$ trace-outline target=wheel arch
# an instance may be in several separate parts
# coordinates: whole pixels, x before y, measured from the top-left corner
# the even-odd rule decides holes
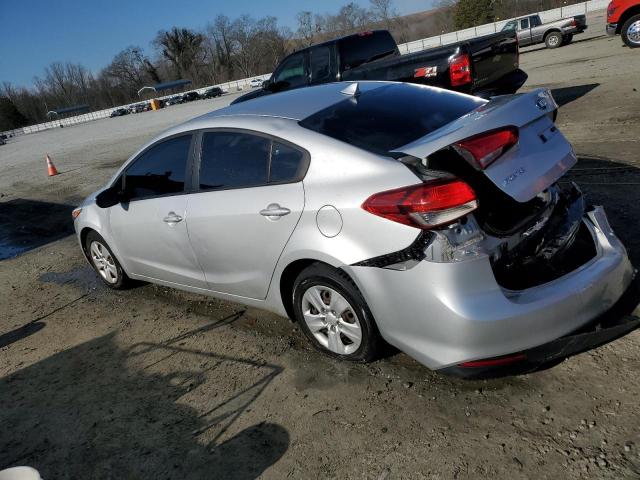
[[[547,37],[551,34],[554,33],[558,33],[562,36],[564,36],[562,31],[561,30],[557,28],[552,28],[554,29],[547,30],[544,35],[543,40],[544,41],[546,41]]]
[[[640,5],[636,5],[629,8],[621,15],[617,25],[616,34],[622,34],[622,28],[627,21],[632,17],[636,15],[640,15]]]
[[[346,277],[358,288],[356,282],[342,269],[324,261],[312,258],[302,258],[291,262],[284,268],[280,276],[279,287],[280,299],[289,318],[295,322],[296,320],[293,307],[293,289],[295,280],[302,271],[313,264],[321,264],[335,270]]]

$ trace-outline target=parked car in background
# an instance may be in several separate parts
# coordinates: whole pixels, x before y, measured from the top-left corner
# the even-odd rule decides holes
[[[250,83],[251,88],[261,88],[264,82],[264,80],[257,78],[255,78],[251,80]]]
[[[182,102],[189,102],[202,99],[198,92],[194,91],[190,91],[192,92],[187,92],[182,95]]]
[[[0,145],[5,145],[6,143],[5,138],[4,136],[0,136]]]
[[[118,109],[114,109],[110,114],[111,119],[112,118],[129,114],[130,112],[125,108],[116,108]]]
[[[515,93],[525,82],[528,76],[519,68],[519,52],[515,31],[506,31],[409,54],[401,55],[391,33],[385,30],[376,30],[342,37],[297,51],[282,60],[264,86],[234,100],[233,104],[274,93],[336,81],[377,80],[387,80],[431,85],[477,95],[486,98],[499,94]]]
[[[383,339],[435,370],[467,377],[528,371],[619,337],[639,326],[640,320],[626,317],[611,327],[600,318],[627,290],[635,274],[624,247],[612,231],[603,208],[589,206],[575,184],[560,181],[577,160],[572,147],[554,124],[557,105],[547,88],[487,100],[427,86],[393,82],[342,82],[289,91],[220,109],[174,127],[146,144],[117,171],[104,189],[92,195],[73,213],[76,235],[85,256],[107,287],[124,288],[130,279],[147,281],[266,309],[295,320],[314,347],[341,360],[370,361],[383,350]]]
[[[182,96],[180,95],[174,95],[164,100],[166,106],[176,105],[177,104],[182,103]]]
[[[518,18],[510,21],[503,27],[502,31],[516,31],[520,46],[527,46],[541,43],[545,43],[547,48],[552,49],[571,43],[574,35],[582,33],[588,28],[586,21],[586,15],[580,15],[547,23],[543,23],[539,15],[536,14]]]
[[[608,5],[607,16],[607,25],[606,30],[609,35],[621,35],[624,42],[630,48],[640,48],[640,0],[614,0]]]
[[[130,106],[129,107],[129,112],[132,113],[140,113],[145,111],[149,109],[149,105],[145,102],[140,102],[142,103],[137,103]]]
[[[212,87],[208,89],[202,94],[203,99],[204,98],[211,98],[220,97],[223,93],[222,89],[219,87]]]

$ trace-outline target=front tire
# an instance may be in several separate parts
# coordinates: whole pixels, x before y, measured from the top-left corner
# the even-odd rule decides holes
[[[629,48],[640,48],[640,14],[630,17],[624,24],[621,30],[621,33],[623,41]]]
[[[560,32],[551,32],[545,39],[545,44],[548,49],[553,49],[557,48],[561,46],[563,42],[563,38]]]
[[[92,266],[104,284],[110,288],[118,290],[127,288],[133,283],[126,274],[105,240],[96,231],[90,231],[85,238],[85,250]]]
[[[313,264],[301,272],[294,282],[293,295],[294,315],[301,329],[316,349],[332,357],[347,361],[366,362],[373,360],[379,355],[383,342],[369,308],[357,287],[344,272],[322,264]]]

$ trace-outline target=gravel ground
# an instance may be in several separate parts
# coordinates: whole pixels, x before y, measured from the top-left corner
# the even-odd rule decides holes
[[[0,262],[0,468],[22,464],[35,466],[46,479],[223,478],[505,478],[640,478],[640,428],[637,399],[640,394],[640,333],[636,333],[539,373],[497,380],[467,382],[437,375],[398,352],[367,366],[334,362],[310,349],[299,330],[286,319],[234,304],[149,285],[122,292],[109,291],[98,282],[69,233],[68,212],[73,205],[104,182],[139,145],[166,127],[228,103],[232,95],[170,108],[21,137],[0,148],[0,258],[26,252]],[[521,58],[522,67],[531,75],[527,87],[550,86],[562,105],[558,122],[582,158],[571,175],[596,203],[604,204],[635,265],[640,265],[640,175],[638,153],[640,145],[640,54],[601,34],[603,25],[592,20],[590,32],[569,46],[553,51],[531,47]],[[62,175],[47,178],[44,155],[49,152]],[[36,249],[26,240],[38,237]]]

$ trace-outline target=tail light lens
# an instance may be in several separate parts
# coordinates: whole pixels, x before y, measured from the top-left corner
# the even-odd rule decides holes
[[[573,27],[577,27],[577,22],[574,18],[571,22],[571,26]]]
[[[451,58],[449,61],[450,69],[449,67],[451,85],[455,87],[468,84],[472,82],[470,58],[468,54],[460,54]]]
[[[614,2],[610,2],[610,3],[608,6],[607,13],[610,18],[614,13],[615,13],[616,9]]]
[[[490,131],[464,140],[453,145],[453,148],[475,167],[481,170],[485,169],[513,146],[517,144],[519,137],[518,129],[515,127],[508,127],[502,129]]]
[[[403,224],[422,229],[429,229],[450,223],[464,216],[477,208],[478,204],[475,193],[471,187],[463,181],[455,179],[433,181],[374,194],[363,203],[362,208],[375,215]]]

